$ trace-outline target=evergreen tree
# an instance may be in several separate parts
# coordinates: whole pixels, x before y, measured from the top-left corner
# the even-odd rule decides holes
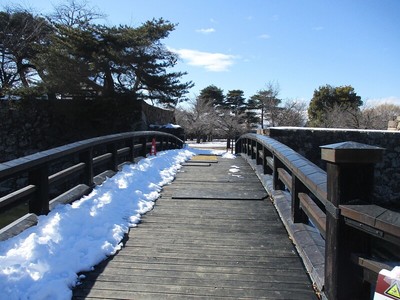
[[[331,111],[352,111],[359,112],[359,107],[363,103],[360,96],[356,94],[353,87],[349,85],[347,86],[334,87],[329,85],[322,86],[317,90],[315,90],[308,109],[309,125],[318,127],[320,126],[324,126],[326,118]]]
[[[44,86],[53,93],[84,93],[88,91],[93,91],[99,95],[110,96],[116,93],[131,94],[138,98],[149,99],[165,105],[175,105],[186,94],[188,89],[194,85],[190,82],[181,83],[180,78],[186,73],[180,72],[168,72],[167,69],[173,67],[177,61],[176,55],[170,51],[161,43],[161,39],[166,38],[176,25],[162,19],[147,22],[136,28],[127,26],[109,27],[101,25],[87,25],[81,28],[55,24],[56,32],[53,36],[51,41],[36,59],[42,70]]]
[[[260,110],[260,114],[261,128],[264,129],[264,121],[267,117],[271,126],[276,126],[275,121],[277,113],[279,109],[278,106],[281,102],[277,97],[279,93],[279,86],[270,82],[267,84],[267,88],[259,91],[254,95],[250,97],[248,104],[249,109]]]
[[[229,90],[227,94],[223,106],[231,111],[234,115],[238,115],[244,112],[246,108],[246,100],[244,97],[244,92],[241,90]]]
[[[217,107],[222,106],[225,100],[225,97],[223,93],[223,90],[219,88],[214,85],[210,85],[200,91],[200,93],[198,97],[207,103],[209,103],[214,106]]]
[[[37,78],[37,66],[32,62],[37,52],[36,46],[45,43],[48,35],[51,31],[50,25],[44,18],[35,16],[27,11],[21,10],[9,10],[0,13],[0,54],[1,58],[0,63],[0,94],[14,93],[17,88],[27,88],[35,85]]]

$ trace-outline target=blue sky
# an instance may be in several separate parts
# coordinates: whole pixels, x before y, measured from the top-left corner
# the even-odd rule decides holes
[[[297,99],[308,101],[312,98],[314,90],[323,85],[329,84],[334,86],[351,85],[367,104],[382,102],[400,104],[400,0],[222,0],[87,0],[88,5],[96,7],[107,16],[106,24],[111,25],[123,24],[137,26],[149,19],[161,17],[179,25],[164,42],[170,49],[178,53],[181,58],[175,70],[189,72],[182,80],[195,82],[195,87],[190,90],[190,97],[197,95],[201,89],[213,84],[227,92],[234,89],[242,89],[246,98],[265,88],[268,82],[278,83],[280,88],[279,96],[283,99]],[[59,0],[1,0],[5,4],[18,4],[36,9],[38,13],[49,13]]]

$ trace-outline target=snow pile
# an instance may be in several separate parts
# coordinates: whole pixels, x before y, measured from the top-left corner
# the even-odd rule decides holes
[[[228,152],[224,152],[226,153],[222,154],[222,158],[233,159],[234,159],[237,157],[233,154]]]
[[[226,142],[222,141],[223,142],[212,142],[194,143],[188,143],[189,147],[193,148],[202,149],[213,149],[217,148],[226,149]]]
[[[179,125],[168,123],[164,125],[158,125],[150,124],[149,128],[154,128],[159,129],[159,128],[176,129],[181,128],[181,126]]]
[[[138,164],[126,165],[123,170],[107,180],[100,186],[96,187],[90,195],[86,196],[70,205],[59,205],[46,216],[40,216],[37,226],[32,227],[15,237],[0,243],[0,299],[70,299],[72,295],[71,289],[78,280],[77,273],[90,270],[97,264],[121,248],[121,240],[128,231],[130,226],[135,226],[139,221],[142,214],[152,209],[154,202],[158,197],[162,186],[171,182],[182,163],[195,154],[195,150],[186,148],[161,152],[156,156],[141,160]]]
[[[174,129],[181,128],[181,126],[179,125],[169,123],[164,126],[166,128]]]

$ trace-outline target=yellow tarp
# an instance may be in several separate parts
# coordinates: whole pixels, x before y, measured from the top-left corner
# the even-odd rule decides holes
[[[217,156],[215,155],[196,155],[191,158],[192,161],[217,161]]]

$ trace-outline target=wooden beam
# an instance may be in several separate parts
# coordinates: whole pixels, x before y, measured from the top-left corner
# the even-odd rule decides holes
[[[29,185],[16,191],[0,198],[0,208],[4,207],[25,197],[33,194],[36,190],[36,186],[34,185]]]
[[[300,204],[302,208],[318,229],[322,236],[325,238],[326,234],[326,215],[316,204],[307,194],[303,193],[299,193],[298,196],[300,200]]]

